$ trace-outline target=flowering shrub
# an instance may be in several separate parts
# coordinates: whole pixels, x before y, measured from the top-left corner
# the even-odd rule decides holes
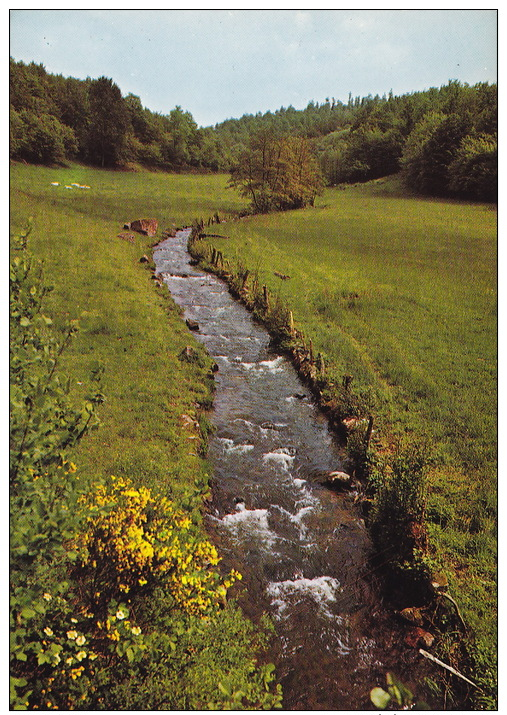
[[[199,535],[189,516],[166,498],[155,498],[146,487],[134,488],[128,480],[112,477],[109,485],[97,484],[90,492],[74,494],[78,480],[72,462],[55,470],[56,479],[63,477],[81,516],[65,519],[50,540],[50,552],[37,554],[37,570],[20,579],[20,568],[13,579],[17,582],[11,603],[13,619],[12,637],[13,679],[12,703],[15,709],[75,709],[75,702],[93,700],[98,689],[96,683],[104,680],[103,668],[120,659],[131,665],[141,661],[150,645],[154,626],[147,629],[132,616],[137,597],[149,598],[155,589],[163,589],[166,608],[179,615],[180,630],[185,618],[210,619],[224,603],[228,588],[241,575],[233,571],[224,579],[216,569],[219,559],[215,547]],[[53,574],[44,565],[57,555],[62,574],[70,579],[48,585]],[[43,476],[32,475],[33,484],[47,490],[53,483],[47,471]],[[23,531],[16,543],[26,543],[27,534]],[[168,643],[171,650],[177,648],[175,638]],[[15,548],[13,556],[19,555],[20,550]],[[53,519],[49,531],[57,524]]]
[[[166,497],[156,497],[145,487],[134,488],[127,479],[111,477],[110,485],[96,485],[91,493],[82,498],[84,510],[88,513],[86,531],[76,542],[80,554],[78,570],[80,581],[88,584],[88,601],[96,609],[113,596],[123,595],[127,600],[142,592],[152,591],[157,585],[163,587],[172,598],[174,605],[189,614],[205,617],[208,612],[224,600],[228,588],[242,575],[233,571],[223,580],[216,569],[219,559],[216,549],[209,541],[202,540],[188,514],[178,508]]]

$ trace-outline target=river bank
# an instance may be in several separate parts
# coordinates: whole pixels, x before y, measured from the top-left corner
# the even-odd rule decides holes
[[[226,220],[227,225],[215,229],[205,228],[204,222],[196,225],[195,234],[204,238],[195,244],[195,256],[204,261],[205,266],[228,281],[232,293],[240,298],[271,331],[275,339],[286,345],[293,360],[303,376],[312,386],[323,407],[343,434],[345,426],[351,425],[344,410],[350,409],[352,397],[346,389],[344,372],[340,373],[341,355],[323,360],[318,351],[330,341],[323,336],[318,314],[312,313],[310,318],[303,322],[304,338],[294,327],[294,317],[288,308],[300,305],[302,296],[307,300],[308,293],[316,289],[308,274],[304,273],[305,278],[301,281],[294,271],[300,272],[302,267],[296,267],[297,262],[287,260],[276,245],[272,247],[266,239],[257,234],[255,224],[268,228],[272,222],[283,227],[285,216],[261,217],[236,224]],[[380,449],[381,458],[379,466],[381,470],[386,468],[386,455],[396,453],[396,440],[390,441],[389,436],[404,429],[404,419],[400,413],[394,415],[392,410],[401,409],[391,395],[384,395],[374,413],[368,403],[363,414],[357,412],[358,404],[352,405],[353,424],[358,426],[360,431],[359,445],[353,444],[355,456],[364,457],[365,443],[369,441],[368,428],[372,426],[366,417],[376,413],[379,419],[381,439],[375,438],[377,453]],[[455,539],[459,536],[453,529],[435,530],[435,517],[424,521],[431,535],[431,550],[422,565],[429,569],[428,575],[446,572],[445,583],[449,579],[454,587],[451,593],[467,606],[467,617],[475,619],[477,601],[469,602],[467,592],[471,585],[455,577],[454,567],[456,560],[456,551],[449,549],[450,537]],[[484,692],[481,687],[475,691],[479,702],[487,702],[489,698],[485,694],[491,686],[491,664],[488,660],[492,654],[492,641],[488,639],[493,635],[494,625],[492,621],[487,637],[482,628],[476,629],[473,638],[470,630],[466,639],[469,654],[461,653],[458,657],[456,649],[444,634],[441,642],[440,656],[468,672],[470,654],[475,661],[475,678],[487,685]],[[438,508],[440,493],[445,493],[444,481],[453,474],[456,480],[456,471],[440,459],[431,466],[429,477],[429,505],[426,514],[431,514]],[[303,266],[307,261],[306,252],[310,244],[295,240],[295,235],[292,231],[291,238],[296,255],[301,246]],[[355,308],[360,315],[361,302],[359,294],[348,298],[349,307]],[[330,271],[335,266],[323,266],[318,262],[311,264],[317,275],[326,270]],[[311,216],[304,214],[301,234],[306,235]],[[326,312],[335,310],[333,296],[329,292]],[[355,375],[359,366],[357,362],[349,362],[348,371]],[[256,239],[245,238],[248,234],[248,226],[252,221]],[[421,546],[425,546],[424,532],[413,532],[416,540],[421,537]],[[409,411],[406,429],[416,433],[415,425],[409,427],[412,416]],[[334,386],[329,400],[329,392],[322,400],[322,395],[326,393],[326,383]],[[459,609],[454,614],[458,631],[461,627]],[[408,583],[397,592],[403,597],[407,597]],[[338,339],[345,348],[344,358],[348,356],[347,347],[339,334]],[[214,232],[221,235],[207,240],[205,235]],[[334,270],[338,281],[340,281],[340,269],[338,265]],[[471,566],[476,570],[479,563],[469,561],[467,568]],[[287,221],[291,226],[296,213],[287,217]],[[489,674],[485,675],[481,672],[486,663]],[[332,324],[327,313],[326,329]],[[442,537],[445,533],[447,544],[442,544]],[[299,326],[301,322],[302,313],[298,310]],[[485,567],[483,563],[478,571],[482,574]],[[345,388],[337,391],[336,384]],[[463,640],[460,636],[457,642],[463,644]],[[460,572],[466,581],[466,573]],[[387,397],[386,405],[381,403]],[[478,582],[476,578],[473,583],[477,586]],[[382,529],[382,519],[378,525]],[[252,259],[250,252],[257,257]],[[436,580],[440,583],[441,574]],[[420,459],[417,455],[415,465]]]
[[[293,366],[271,346],[271,337],[228,292],[227,285],[192,266],[186,248],[189,231],[181,231],[154,247],[155,271],[184,311],[183,316],[216,362],[214,405],[209,417],[215,429],[209,438],[209,456],[213,472],[213,495],[207,525],[227,564],[242,572],[245,591],[240,601],[247,614],[257,620],[265,609],[274,618],[276,635],[272,651],[283,684],[285,709],[362,709],[371,707],[369,693],[374,684],[383,684],[387,670],[393,670],[421,694],[420,680],[431,671],[415,649],[407,648],[403,640],[407,630],[383,607],[370,560],[372,549],[354,494],[332,492],[321,484],[328,474],[344,467],[345,451],[330,431],[308,389],[298,380]]]
[[[164,229],[182,220],[177,197],[195,191],[195,210],[208,204],[200,196],[209,193],[211,179],[150,175],[134,176],[76,166],[50,169],[17,165],[12,174],[11,229],[14,234],[33,216],[27,248],[43,265],[44,280],[54,287],[44,300],[44,314],[51,322],[56,339],[62,339],[69,320],[75,320],[76,334],[57,360],[63,386],[69,384],[69,401],[78,409],[89,394],[102,393],[96,411],[101,423],[68,454],[79,491],[93,492],[99,484],[127,483],[132,487],[122,500],[148,499],[148,494],[171,500],[188,515],[194,537],[205,540],[202,514],[208,489],[209,465],[204,457],[205,409],[211,403],[210,360],[188,330],[167,290],[156,286],[142,259],[153,240],[137,233],[131,242],[120,237],[124,223],[137,217],[131,213],[160,194],[156,212]],[[34,704],[45,709],[48,701],[64,709],[209,709],[234,708],[236,692],[251,708],[274,707],[278,700],[276,684],[265,657],[268,635],[263,625],[254,627],[231,601],[223,607],[223,595],[208,628],[197,616],[188,617],[163,593],[133,602],[129,591],[119,591],[111,616],[127,639],[142,638],[146,650],[127,650],[123,641],[115,654],[116,640],[103,638],[96,620],[75,611],[86,588],[77,591],[64,614],[58,611],[60,589],[78,587],[59,559],[45,571],[45,580],[37,579],[22,591],[29,607],[12,626],[15,631],[29,619],[30,631],[18,634],[27,653],[25,662],[12,655],[19,694],[16,705]],[[44,651],[53,645],[54,662],[38,663],[32,647],[34,631]],[[60,645],[83,660],[58,663]],[[199,362],[184,361],[178,357],[190,345],[199,355]],[[90,516],[73,506],[66,534],[78,518]],[[86,191],[62,190],[73,182],[92,187]],[[175,210],[167,209],[167,195],[173,192]],[[98,657],[87,658],[98,639]],[[101,657],[110,643],[113,656]],[[193,207],[187,196],[184,206],[188,210]],[[43,616],[52,608],[51,621]],[[67,638],[67,631],[80,640]],[[130,619],[120,617],[129,610]]]

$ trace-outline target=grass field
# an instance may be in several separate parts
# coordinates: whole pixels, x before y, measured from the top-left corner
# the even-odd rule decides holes
[[[427,514],[436,562],[448,572],[452,593],[476,637],[476,669],[485,682],[492,684],[496,628],[495,584],[496,542],[496,211],[488,205],[425,199],[403,194],[393,179],[350,188],[327,190],[312,209],[247,218],[222,225],[217,231],[230,239],[212,239],[226,257],[258,270],[261,280],[291,307],[297,325],[324,356],[331,375],[351,374],[356,389],[370,389],[375,402],[375,427],[387,439],[407,434],[430,445],[435,452]],[[82,441],[75,458],[82,472],[97,477],[113,473],[134,477],[149,485],[162,482],[178,496],[207,468],[196,447],[195,434],[183,428],[182,415],[197,416],[197,405],[211,399],[202,370],[181,362],[177,356],[186,345],[196,345],[171,301],[153,286],[149,271],[138,262],[152,241],[139,236],[134,244],[118,238],[125,220],[155,216],[161,229],[188,223],[198,216],[237,214],[244,204],[234,192],[225,189],[227,177],[101,171],[76,165],[66,168],[11,166],[11,224],[15,232],[33,215],[30,249],[45,262],[47,279],[55,285],[48,310],[58,321],[78,317],[82,329],[66,353],[62,369],[70,377],[76,399],[88,390],[90,372],[98,363],[104,367],[102,388],[107,400],[99,410],[102,427]],[[73,183],[89,185],[90,189],[64,189]],[[274,271],[291,277],[283,282]]]
[[[224,192],[225,177],[207,176],[196,177],[161,174],[100,171],[78,166],[57,169],[14,165],[11,169],[11,230],[20,230],[32,216],[33,227],[29,242],[32,252],[44,261],[46,277],[55,288],[49,299],[48,311],[62,323],[65,318],[80,319],[80,332],[64,355],[62,369],[71,379],[73,393],[78,400],[89,388],[90,371],[99,363],[104,369],[102,388],[107,400],[100,409],[101,428],[81,443],[76,459],[84,473],[89,472],[98,477],[113,473],[143,478],[148,484],[163,479],[177,495],[206,469],[195,448],[195,436],[182,429],[181,414],[196,417],[196,403],[209,401],[210,397],[202,381],[202,371],[178,360],[177,356],[186,345],[196,345],[171,301],[156,292],[150,272],[138,262],[153,241],[139,235],[134,244],[119,238],[124,222],[141,217],[157,217],[160,229],[191,222],[195,214],[238,208],[234,195]],[[88,185],[90,189],[64,189],[73,183]]]
[[[347,188],[328,189],[313,209],[246,218],[219,228],[229,239],[211,239],[228,260],[258,271],[259,280],[292,309],[296,324],[324,357],[329,378],[340,386],[344,374],[352,375],[356,390],[371,392],[376,425],[382,439],[390,442],[408,437],[429,447],[433,465],[429,475],[427,518],[436,566],[447,571],[452,590],[476,636],[477,668],[491,674],[496,632],[496,377],[497,373],[496,288],[496,206],[447,201],[407,195],[395,178]],[[275,273],[291,277],[282,281]]]
[[[55,286],[43,309],[59,331],[69,319],[79,319],[80,330],[58,361],[57,373],[70,381],[70,394],[78,408],[88,393],[103,392],[106,401],[97,408],[101,425],[64,456],[76,462],[80,489],[87,493],[112,474],[134,485],[133,497],[147,486],[153,495],[169,496],[199,526],[210,474],[204,448],[207,425],[205,410],[212,401],[211,361],[189,331],[165,287],[155,285],[149,265],[139,261],[156,239],[139,236],[132,242],[118,237],[126,221],[146,217],[158,218],[160,230],[191,222],[196,213],[235,209],[232,197],[224,192],[225,177],[197,177],[99,171],[78,166],[50,169],[15,164],[11,168],[11,233],[19,233],[33,216],[28,252],[44,262],[45,282]],[[198,617],[185,621],[165,587],[129,600],[119,588],[120,599],[125,597],[139,621],[149,649],[139,666],[126,656],[99,661],[87,692],[92,709],[157,709],[160,702],[170,702],[169,708],[200,710],[211,702],[215,708],[231,707],[227,687],[242,694],[252,707],[269,707],[278,699],[270,668],[257,662],[266,653],[267,624],[251,624],[232,600],[223,608],[219,605],[204,627]],[[19,687],[13,703],[29,706],[29,700],[46,705],[48,688],[59,701],[81,707],[82,693],[76,695],[72,685],[55,695],[55,678],[41,679],[36,668],[33,677],[12,680]],[[198,352],[198,362],[188,362],[177,357],[189,344]],[[59,589],[57,563],[48,590]],[[90,381],[91,373],[104,369],[100,385]],[[91,189],[64,189],[73,183],[89,185]],[[133,518],[131,510],[121,527],[128,530]],[[183,634],[180,630],[182,621],[190,624]],[[92,627],[87,643],[96,637]],[[23,649],[27,643],[17,632]],[[175,524],[168,519],[169,533]]]
[[[424,429],[468,466],[484,474],[485,465],[495,461],[496,446],[496,212],[488,205],[455,203],[387,194],[388,184],[376,183],[367,186],[328,191],[316,209],[250,218],[229,225],[226,232],[233,241],[214,241],[228,258],[238,256],[246,265],[259,269],[260,279],[290,304],[295,317],[333,363],[354,375],[355,383],[373,386],[409,414],[402,421]],[[290,280],[280,281],[273,271],[292,276]]]

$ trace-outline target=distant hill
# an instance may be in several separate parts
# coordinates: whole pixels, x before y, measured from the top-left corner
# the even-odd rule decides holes
[[[322,103],[310,101],[305,109],[297,110],[291,106],[234,119],[227,119],[213,127],[198,127],[191,113],[177,106],[166,115],[145,108],[137,95],[129,94],[124,97],[113,80],[105,77],[82,80],[48,73],[42,64],[17,62],[10,58],[10,155],[14,159],[43,164],[64,163],[72,158],[98,166],[140,165],[171,171],[188,170],[229,171],[246,148],[252,134],[266,128],[279,135],[294,134],[309,139],[326,183],[361,182],[402,171],[411,188],[427,193],[493,201],[497,194],[497,87],[484,82],[471,86],[453,80],[441,87],[399,96],[349,97],[347,104],[328,98]]]

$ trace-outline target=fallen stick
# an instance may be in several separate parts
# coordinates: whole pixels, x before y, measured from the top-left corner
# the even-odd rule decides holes
[[[474,687],[480,689],[480,687],[472,681],[460,673],[455,669],[451,666],[441,661],[437,658],[428,652],[422,649],[419,649],[419,653],[428,659],[440,666],[446,669],[453,674],[459,677]]]
[[[458,605],[454,599],[448,594],[444,592],[439,592],[438,594],[439,596],[447,598],[454,606],[456,610],[456,613],[465,631],[467,630],[467,628],[463,618],[460,612]]]

